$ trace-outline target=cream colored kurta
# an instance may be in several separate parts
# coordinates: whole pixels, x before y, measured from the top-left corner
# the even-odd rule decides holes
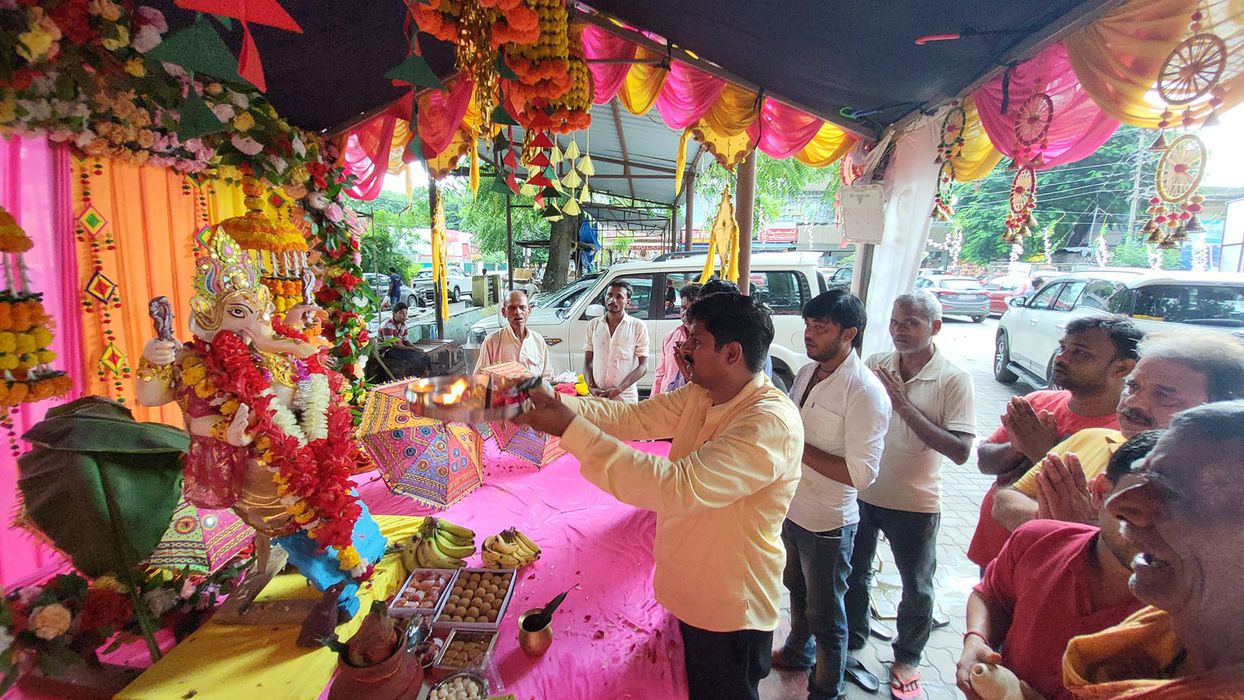
[[[761,373],[728,402],[713,407],[708,392],[694,383],[634,405],[598,399],[561,398],[579,413],[567,429],[560,444],[580,460],[582,476],[623,502],[657,512],[654,589],[657,601],[684,623],[710,631],[773,630],[779,623],[779,601],[786,556],[780,537],[782,523],[799,479],[804,436],[799,413],[792,401]],[[620,440],[673,438],[668,458],[637,451]]]
[[[548,357],[547,344],[542,336],[531,328],[526,329],[526,338],[519,339],[508,323],[487,337],[481,345],[474,372],[479,373],[485,366],[504,362],[514,362],[520,364],[532,374],[542,376],[547,380],[552,378]]]

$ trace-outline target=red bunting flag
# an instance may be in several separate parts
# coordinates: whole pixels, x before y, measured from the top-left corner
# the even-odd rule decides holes
[[[262,92],[266,92],[266,82],[259,53],[250,30],[251,23],[278,28],[293,32],[301,33],[302,29],[276,0],[175,0],[175,4],[181,8],[236,19],[241,23],[243,30],[243,40],[239,58],[239,74]]]

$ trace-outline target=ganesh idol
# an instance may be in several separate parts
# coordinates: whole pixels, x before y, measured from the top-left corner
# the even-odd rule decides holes
[[[343,582],[338,604],[340,613],[352,616],[359,610],[357,591],[385,550],[386,541],[352,488],[349,477],[363,457],[353,439],[352,414],[342,398],[343,377],[328,368],[322,346],[297,328],[312,315],[304,305],[294,307],[284,318],[301,320],[292,327],[274,319],[270,291],[262,284],[247,256],[223,230],[217,227],[197,256],[189,324],[194,340],[183,344],[174,340],[168,302],[157,299],[151,303],[157,336],[146,344],[137,374],[137,398],[142,405],[155,406],[178,402],[192,440],[184,471],[186,499],[205,508],[230,508],[261,535],[257,548],[264,563],[273,554],[293,565],[321,591]]]

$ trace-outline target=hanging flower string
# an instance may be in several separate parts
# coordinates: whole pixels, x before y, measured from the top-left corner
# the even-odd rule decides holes
[[[363,563],[352,543],[353,530],[361,510],[351,492],[350,475],[360,456],[352,439],[353,421],[349,406],[332,398],[338,395],[344,382],[340,374],[324,369],[318,354],[296,364],[295,379],[308,379],[310,386],[302,420],[275,399],[270,378],[256,366],[249,347],[235,334],[224,330],[214,337],[210,347],[199,339],[187,345],[188,352],[182,362],[182,378],[198,397],[213,402],[225,419],[230,421],[241,405],[246,404],[251,410],[251,428],[260,461],[271,473],[281,501],[299,529],[322,547],[334,547],[339,567],[360,580],[369,577],[373,567]],[[293,335],[278,327],[278,334]]]

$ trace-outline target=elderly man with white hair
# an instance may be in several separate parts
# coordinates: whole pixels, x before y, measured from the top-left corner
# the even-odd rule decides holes
[[[901,294],[894,302],[888,328],[897,350],[870,356],[866,361],[886,389],[893,408],[876,481],[858,494],[860,521],[856,532],[845,601],[849,627],[849,649],[862,649],[869,636],[869,590],[872,565],[880,532],[886,534],[903,586],[897,621],[897,636],[893,644],[895,659],[890,675],[891,696],[898,698],[923,697],[918,666],[932,626],[936,542],[940,519],[940,467],[944,456],[962,465],[969,456],[976,430],[974,391],[969,373],[949,360],[932,341],[942,327],[942,305],[926,291]],[[874,682],[856,660],[849,660],[846,676],[870,686]]]
[[[487,337],[481,346],[474,370],[479,373],[484,367],[501,362],[512,362],[520,364],[532,374],[542,376],[548,381],[552,376],[545,339],[537,332],[526,327],[530,309],[527,294],[517,289],[508,295],[501,311],[508,323]]]

